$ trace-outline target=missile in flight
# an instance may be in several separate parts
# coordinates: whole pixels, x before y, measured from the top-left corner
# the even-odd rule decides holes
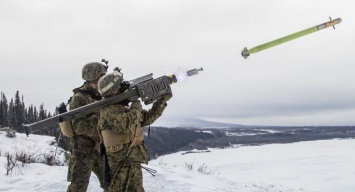
[[[342,22],[342,20],[343,19],[339,18],[332,20],[329,16],[330,20],[330,21],[308,28],[292,34],[288,35],[272,41],[262,44],[252,48],[249,51],[246,47],[242,50],[241,54],[244,58],[245,59],[252,54],[262,51],[289,41],[296,39],[301,37],[318,31],[329,27],[331,26],[335,29],[334,25],[338,24]]]

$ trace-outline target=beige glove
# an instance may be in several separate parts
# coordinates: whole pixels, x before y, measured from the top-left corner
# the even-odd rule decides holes
[[[168,101],[172,98],[172,94],[171,93],[167,93],[163,95],[159,100],[162,100],[164,102]]]
[[[138,100],[135,101],[131,103],[131,107],[129,108],[133,109],[137,109],[141,111],[142,110],[142,106],[140,101]]]
[[[160,98],[156,101],[155,101],[153,105],[156,106],[162,107],[166,105],[166,101],[170,100],[172,98],[172,94],[171,93],[167,93],[165,94]]]

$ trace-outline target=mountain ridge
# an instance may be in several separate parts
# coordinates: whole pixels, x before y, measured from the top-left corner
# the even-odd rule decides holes
[[[199,118],[189,117],[162,117],[156,121],[153,125],[159,127],[176,128],[174,127],[191,128],[247,128],[248,126],[240,124],[227,123],[210,121]]]

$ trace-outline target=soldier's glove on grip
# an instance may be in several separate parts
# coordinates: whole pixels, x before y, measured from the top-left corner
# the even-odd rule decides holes
[[[129,108],[133,109],[137,109],[141,111],[142,110],[142,106],[140,101],[138,100],[135,101],[131,103],[131,107]]]
[[[172,94],[171,93],[167,93],[163,95],[162,98],[159,98],[165,101],[164,102],[168,101],[172,98]]]
[[[157,106],[161,107],[166,106],[166,102],[172,98],[172,94],[171,93],[167,93],[165,94],[159,99],[155,102],[154,103],[154,104],[152,105]]]

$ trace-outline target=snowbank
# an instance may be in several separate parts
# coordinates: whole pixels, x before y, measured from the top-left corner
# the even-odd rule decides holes
[[[313,192],[317,191],[328,192],[351,192],[355,191],[355,143],[355,138],[346,140],[334,140],[302,142],[290,144],[276,144],[260,146],[251,146],[220,150],[212,149],[207,153],[189,153],[184,155],[180,152],[164,156],[150,162],[147,167],[157,170],[155,177],[144,171],[144,185],[146,192],[202,192],[257,192]],[[68,184],[66,180],[67,170],[64,160],[64,151],[58,147],[56,160],[64,166],[50,166],[38,163],[23,164],[19,162],[10,175],[6,175],[5,167],[0,170],[0,192],[18,192],[27,191],[32,192],[44,191],[65,192]],[[34,154],[43,154],[54,155],[56,147],[53,137],[33,135],[27,137],[23,134],[17,134],[17,138],[7,138],[4,133],[0,131],[0,165],[5,165],[7,161],[4,153],[8,152],[13,154],[17,151],[24,151]],[[88,190],[92,192],[101,191],[97,178],[92,174]],[[47,155],[37,155],[39,160]]]

